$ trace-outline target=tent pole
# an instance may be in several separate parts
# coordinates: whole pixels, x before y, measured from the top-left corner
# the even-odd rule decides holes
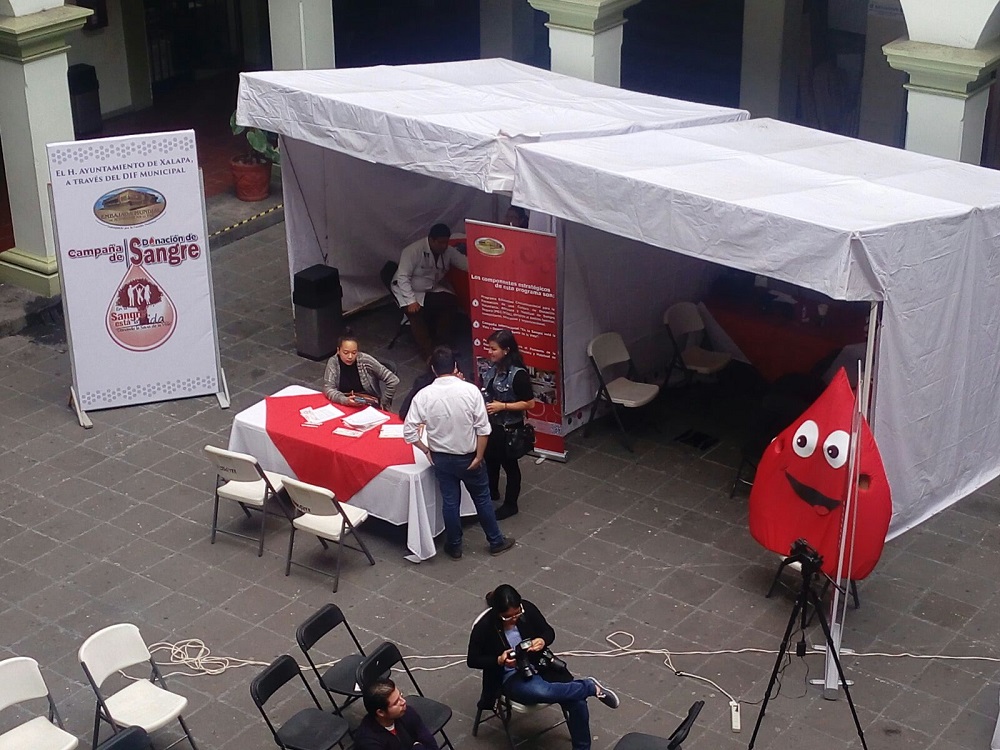
[[[848,597],[840,592],[849,590],[850,580],[844,573],[845,565],[845,555],[852,557],[854,540],[847,538],[848,528],[856,529],[858,468],[860,449],[860,416],[864,413],[870,424],[873,407],[871,397],[873,378],[875,342],[879,303],[872,301],[870,307],[865,362],[858,379],[859,385],[852,420],[850,459],[848,463],[849,475],[848,488],[840,539],[840,555],[831,610],[830,623],[831,633],[837,652],[842,652],[840,647]],[[829,644],[826,648],[826,656],[823,679],[810,680],[812,684],[823,685],[823,697],[828,700],[836,700],[839,696],[840,680]]]
[[[871,396],[873,378],[876,331],[879,314],[879,302],[873,301],[870,306],[864,369],[859,382],[859,388],[861,396],[862,411],[865,415],[871,425],[873,406]]]

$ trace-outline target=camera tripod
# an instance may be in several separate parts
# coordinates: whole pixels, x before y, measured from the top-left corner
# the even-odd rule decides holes
[[[789,643],[797,618],[801,618],[800,624],[803,634],[807,624],[808,608],[811,605],[819,621],[835,665],[848,702],[857,732],[864,750],[868,749],[859,719],[821,601],[813,586],[814,580],[819,573],[822,563],[822,557],[801,538],[793,545],[786,563],[800,563],[802,579],[800,588],[786,628],[749,744],[748,750],[753,750],[756,738],[781,667],[781,663],[787,652]],[[805,636],[795,651],[800,657],[805,655]]]

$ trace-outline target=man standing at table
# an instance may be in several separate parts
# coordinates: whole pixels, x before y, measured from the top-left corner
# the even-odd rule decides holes
[[[513,547],[516,540],[501,533],[490,497],[489,482],[484,460],[484,456],[491,428],[482,394],[474,385],[465,381],[458,369],[455,354],[450,348],[442,346],[434,349],[429,361],[436,380],[414,396],[404,422],[404,438],[408,443],[417,445],[431,461],[441,489],[446,538],[445,552],[454,559],[461,559],[463,533],[460,514],[461,484],[465,485],[474,502],[478,518],[487,538],[491,555],[499,555]],[[422,426],[426,437],[426,447],[419,440]]]
[[[451,267],[468,270],[467,258],[449,244],[451,231],[447,225],[438,223],[431,228],[427,236],[403,248],[397,270],[392,281],[393,294],[409,320],[411,330],[423,358],[427,358],[436,343],[450,344],[459,310],[454,290],[445,277]]]

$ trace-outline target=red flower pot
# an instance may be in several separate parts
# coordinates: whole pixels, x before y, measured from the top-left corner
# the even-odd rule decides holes
[[[245,156],[236,156],[231,161],[231,167],[237,199],[252,202],[264,200],[269,196],[272,167],[271,162],[262,162],[249,159]]]

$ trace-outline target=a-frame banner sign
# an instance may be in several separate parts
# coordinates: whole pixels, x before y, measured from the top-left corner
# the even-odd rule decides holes
[[[228,406],[228,395],[220,362],[204,202],[193,130],[51,144],[47,146],[57,253],[73,378],[72,398],[82,425],[91,426],[85,411],[212,394],[216,395],[223,407]]]

